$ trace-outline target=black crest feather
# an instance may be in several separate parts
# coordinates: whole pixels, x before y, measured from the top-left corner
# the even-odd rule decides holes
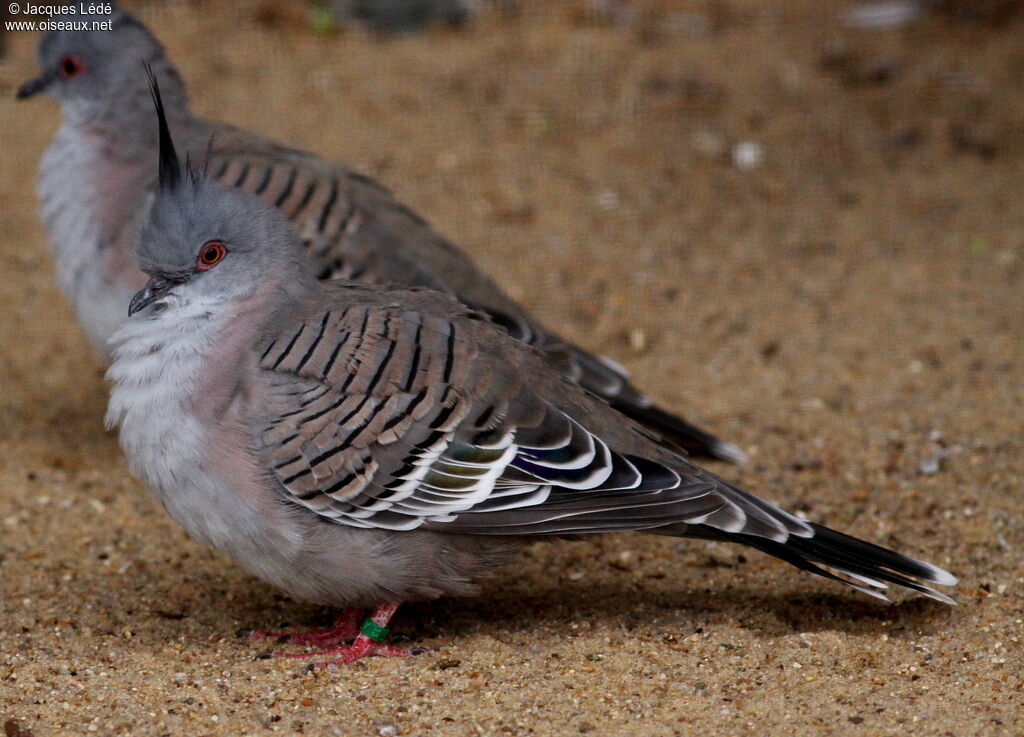
[[[182,169],[175,150],[169,129],[158,83],[149,64],[144,64],[149,81],[152,95],[158,118],[159,134],[159,189],[168,191],[176,189],[181,185],[182,175]]]

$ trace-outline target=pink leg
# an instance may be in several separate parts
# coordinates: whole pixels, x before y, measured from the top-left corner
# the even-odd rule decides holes
[[[348,607],[336,616],[331,627],[326,629],[291,634],[282,632],[247,630],[241,633],[253,639],[276,639],[280,642],[287,642],[299,644],[312,644],[319,647],[328,647],[340,643],[353,641],[360,633],[359,626],[364,610],[356,607]]]
[[[376,607],[368,619],[359,626],[359,633],[349,646],[327,649],[309,653],[273,653],[273,657],[298,658],[306,658],[335,655],[340,657],[325,661],[311,664],[310,669],[320,669],[332,665],[344,665],[370,655],[378,655],[386,657],[405,657],[410,655],[408,651],[383,644],[382,640],[387,632],[387,625],[400,605],[396,603],[386,603]]]

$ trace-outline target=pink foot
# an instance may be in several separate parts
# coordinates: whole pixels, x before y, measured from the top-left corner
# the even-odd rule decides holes
[[[397,609],[399,604],[389,603],[377,606],[370,616],[360,622],[360,609],[350,608],[343,611],[330,629],[291,635],[282,633],[255,631],[248,633],[250,637],[276,637],[285,641],[310,644],[326,649],[308,653],[288,653],[278,652],[262,654],[258,657],[292,658],[301,659],[333,655],[340,656],[326,661],[311,664],[307,670],[316,670],[327,666],[348,664],[367,656],[376,655],[387,657],[407,657],[411,653],[383,643],[388,631],[387,625]],[[329,645],[348,641],[352,643],[344,647],[328,648]]]
[[[360,633],[350,645],[344,647],[327,649],[309,653],[286,653],[276,652],[271,655],[275,657],[301,659],[335,655],[340,657],[310,664],[307,670],[320,670],[332,665],[346,665],[367,656],[376,655],[387,657],[407,657],[411,654],[406,650],[373,641],[364,634]]]
[[[290,633],[255,630],[247,630],[242,633],[252,639],[275,639],[282,643],[286,642],[298,644],[311,644],[318,647],[324,648],[344,642],[352,642],[360,633],[359,624],[364,610],[352,607],[344,610],[336,617],[331,627],[326,629],[295,633]]]

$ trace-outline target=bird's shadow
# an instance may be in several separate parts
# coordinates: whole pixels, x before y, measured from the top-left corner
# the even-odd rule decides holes
[[[507,569],[484,583],[479,596],[405,604],[392,626],[398,637],[438,648],[437,640],[455,640],[483,635],[516,645],[551,631],[584,631],[598,627],[631,636],[676,636],[739,626],[762,640],[801,633],[834,632],[857,636],[876,635],[883,626],[889,636],[912,638],[946,629],[959,610],[923,597],[910,598],[889,604],[859,598],[855,592],[808,590],[819,582],[794,580],[787,592],[768,581],[700,587],[691,580],[648,580],[622,575],[599,581],[568,581],[554,573],[524,578]],[[120,599],[112,589],[125,580],[99,577],[69,582],[63,592],[91,611],[105,610],[110,628],[127,626],[153,640],[184,635],[191,640],[227,637],[239,629],[317,628],[329,624],[335,612],[325,607],[293,601],[238,569],[167,571],[154,570],[145,598],[150,602],[168,602],[166,606],[141,607],[121,612],[109,611],[109,602]],[[219,557],[209,551],[211,562]]]
[[[800,590],[771,592],[744,586],[730,586],[723,589],[696,588],[683,585],[646,591],[624,579],[621,584],[560,582],[542,585],[505,578],[486,583],[479,597],[467,598],[446,598],[431,602],[412,602],[401,607],[392,627],[400,638],[427,645],[432,640],[454,640],[481,635],[510,643],[530,640],[540,632],[565,631],[570,627],[617,629],[625,635],[678,635],[739,625],[761,639],[804,633],[834,632],[859,636],[877,635],[883,625],[890,636],[916,637],[946,628],[957,610],[929,599],[915,598],[889,603],[857,600],[857,593],[810,592]],[[328,626],[335,612],[327,608],[295,602],[266,588],[256,599],[235,598],[206,621],[213,627],[242,622],[256,628],[287,626],[299,629]]]
[[[489,589],[476,599],[446,599],[408,607],[411,622],[426,636],[480,634],[523,636],[550,626],[565,630],[567,623],[616,628],[628,633],[688,634],[703,629],[740,626],[763,639],[799,633],[834,632],[855,635],[877,634],[882,623],[888,624],[887,633],[906,631],[921,634],[943,628],[954,609],[929,599],[916,598],[890,603],[857,600],[856,594],[768,592],[747,586],[712,590],[682,586],[651,591],[639,590],[624,580],[622,587],[614,584],[561,584],[521,592],[513,588]]]

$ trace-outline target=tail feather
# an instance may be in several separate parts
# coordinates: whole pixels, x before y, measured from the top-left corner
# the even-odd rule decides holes
[[[609,358],[589,354],[570,344],[566,344],[569,373],[577,383],[604,399],[615,409],[674,443],[693,456],[717,459],[737,464],[746,463],[747,455],[737,445],[720,439],[683,418],[663,410],[629,383],[629,373]]]
[[[720,439],[680,417],[669,413],[650,402],[647,398],[640,395],[635,397],[626,394],[609,399],[610,403],[617,410],[675,443],[694,456],[712,458],[742,465],[747,459],[746,453],[735,444]]]
[[[739,446],[720,439],[691,423],[656,406],[630,383],[628,371],[611,359],[590,353],[556,335],[537,328],[524,313],[516,315],[466,301],[469,305],[489,315],[492,321],[518,340],[533,346],[545,354],[546,359],[566,377],[604,400],[626,416],[654,431],[694,456],[721,460],[737,464],[746,463],[747,455]]]
[[[888,600],[884,592],[890,583],[901,586],[947,604],[956,605],[956,601],[926,584],[949,586],[957,584],[957,578],[941,568],[814,523],[808,523],[814,534],[810,537],[790,536],[784,543],[744,533],[730,534],[709,528],[702,528],[698,536],[726,540],[747,545],[785,561],[798,568],[842,583],[873,597]]]

